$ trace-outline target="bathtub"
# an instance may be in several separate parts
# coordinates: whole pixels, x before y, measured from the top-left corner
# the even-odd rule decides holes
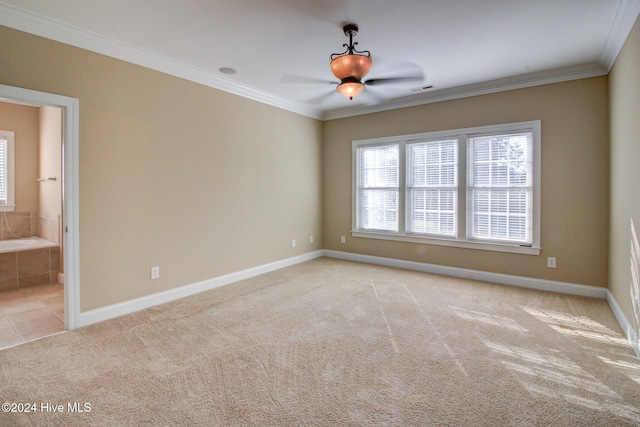
[[[39,237],[30,237],[32,238],[13,239],[0,241],[0,253],[7,252],[13,252],[34,249],[55,247],[59,245],[57,244]]]
[[[0,241],[0,291],[13,290],[36,285],[54,283],[59,281],[58,275],[60,268],[60,249],[58,244],[38,237],[6,240]]]

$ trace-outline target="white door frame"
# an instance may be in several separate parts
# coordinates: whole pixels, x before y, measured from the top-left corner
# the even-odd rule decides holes
[[[64,320],[66,329],[74,329],[80,327],[80,282],[79,241],[79,100],[75,98],[4,85],[0,85],[0,100],[36,106],[49,106],[58,107],[63,110],[63,133],[62,137],[63,157],[63,216],[63,225],[64,275]]]

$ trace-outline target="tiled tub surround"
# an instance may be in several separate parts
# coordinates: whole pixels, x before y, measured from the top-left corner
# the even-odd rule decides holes
[[[38,236],[39,217],[38,212],[6,212],[4,213],[0,213],[0,240],[16,239],[18,235],[19,238]]]
[[[49,216],[41,212],[10,212],[0,213],[0,240],[8,240],[12,239],[38,236],[55,243],[60,243],[59,228],[60,220],[58,216]]]
[[[59,217],[49,217],[42,213],[40,213],[37,224],[38,226],[36,235],[40,237],[55,243],[60,243]]]
[[[20,289],[43,284],[56,283],[58,279],[60,251],[56,243],[35,237],[34,238],[0,241],[0,291]]]

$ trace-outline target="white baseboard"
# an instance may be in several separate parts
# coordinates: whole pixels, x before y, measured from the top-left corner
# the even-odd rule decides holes
[[[607,289],[592,286],[525,277],[460,268],[425,263],[343,252],[339,251],[325,250],[323,255],[334,258],[367,263],[450,276],[528,288],[603,299],[607,298]]]
[[[158,293],[89,311],[80,313],[79,320],[80,327],[96,323],[203,292],[283,268],[324,256],[333,258],[437,274],[547,291],[597,298],[606,299],[613,313],[630,342],[636,354],[640,359],[640,340],[613,296],[607,289],[591,286],[510,275],[403,260],[359,254],[329,250],[319,250],[313,252],[240,271]]]
[[[246,279],[317,258],[323,256],[323,251],[319,250],[294,257],[247,269],[199,282],[187,285],[139,298],[80,313],[79,320],[79,327],[85,326],[142,310],[147,308],[179,299]]]
[[[632,346],[632,347],[638,358],[640,358],[640,340],[633,327],[624,314],[622,310],[611,292],[607,291],[607,301],[613,313]]]
[[[608,289],[591,286],[502,274],[423,263],[337,251],[325,250],[323,255],[333,258],[367,263],[444,275],[528,288],[595,298],[606,299],[613,313],[632,346],[635,353],[640,359],[640,340],[615,299]]]

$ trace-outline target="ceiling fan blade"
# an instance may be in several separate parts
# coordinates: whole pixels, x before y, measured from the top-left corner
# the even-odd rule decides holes
[[[331,84],[335,85],[339,84],[339,82],[304,76],[286,74],[282,76],[281,81],[282,83],[305,84]]]
[[[375,67],[376,65],[376,72],[385,75],[393,74],[406,76],[421,75],[423,72],[422,68],[417,64],[409,60],[390,60],[376,56]]]
[[[383,102],[387,100],[387,99],[382,96],[378,93],[377,92],[375,87],[373,87],[366,89],[363,93],[363,95],[372,99],[376,102]]]
[[[312,98],[308,99],[304,101],[305,103],[314,104],[319,104],[323,102],[325,100],[331,97],[338,92],[334,90],[331,91]]]
[[[400,77],[378,78],[370,79],[364,82],[365,85],[370,86],[388,84],[398,83],[405,82],[415,82],[424,80],[424,76],[420,75],[421,76],[414,76]]]

